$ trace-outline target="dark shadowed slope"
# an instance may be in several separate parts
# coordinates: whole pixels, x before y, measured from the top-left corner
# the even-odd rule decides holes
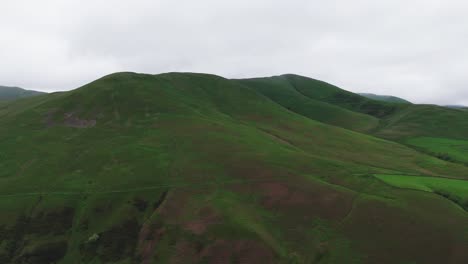
[[[381,101],[395,103],[399,103],[410,104],[412,103],[404,99],[398,97],[386,95],[378,95],[370,93],[359,93],[359,95],[366,97],[370,99]]]
[[[468,258],[466,249],[468,221],[466,213],[459,203],[435,192],[393,187],[373,175],[399,174],[466,179],[467,167],[428,156],[402,145],[313,120],[304,113],[298,114],[244,84],[208,74],[174,73],[157,75],[119,73],[107,76],[73,91],[24,99],[4,105],[0,110],[0,235],[0,263],[222,263],[229,259],[235,263],[316,263],[464,263]],[[359,120],[374,119],[329,105],[316,103]],[[304,105],[317,102],[304,100]]]

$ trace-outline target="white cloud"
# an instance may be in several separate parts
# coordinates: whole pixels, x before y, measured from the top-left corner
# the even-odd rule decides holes
[[[80,0],[42,0],[8,0],[0,2],[0,59],[0,84],[47,90],[65,90],[75,88],[108,73],[124,70],[153,73],[172,71],[210,72],[228,77],[248,77],[290,73],[296,73],[325,80],[352,91],[363,91],[401,96],[416,102],[453,104],[468,103],[468,76],[464,73],[468,65],[468,31],[467,2],[452,0],[404,0],[382,1],[360,0],[354,1],[336,0],[328,1],[230,0],[226,1],[206,0],[162,0],[158,1],[142,0]]]

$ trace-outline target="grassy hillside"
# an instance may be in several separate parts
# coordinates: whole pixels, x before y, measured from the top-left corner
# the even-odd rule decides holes
[[[261,93],[289,110],[318,121],[356,131],[363,132],[384,138],[401,142],[411,137],[421,136],[447,138],[468,139],[468,112],[461,109],[453,109],[432,105],[422,105],[406,104],[378,101],[341,89],[325,82],[301,76],[288,74],[281,76],[244,80],[240,80],[241,83]]]
[[[468,164],[468,141],[464,140],[458,140],[442,138],[418,137],[414,138],[410,138],[407,142],[408,145],[414,146],[441,158],[442,159],[459,162],[463,163]]]
[[[342,128],[347,127],[359,131],[350,123],[338,124],[342,114],[372,128],[383,110],[370,117],[352,110],[355,104],[344,107],[309,99],[305,85],[284,91],[267,91],[261,80],[237,81],[206,74],[174,73],[157,75],[119,73],[107,76],[73,91],[28,98],[5,104],[0,107],[0,258],[1,263],[199,263],[263,263],[463,263],[467,261],[468,215],[458,204],[441,194],[393,187],[376,178],[374,174],[411,174],[467,180],[468,167],[426,155],[400,144]],[[302,104],[290,104],[281,98],[280,93]],[[332,116],[320,122],[316,110]]]
[[[428,177],[409,175],[381,175],[383,174],[375,176],[378,178],[389,184],[396,186],[400,188],[405,188],[437,193],[453,201],[459,205],[465,210],[468,211],[468,181],[464,180],[450,179],[439,177]]]
[[[357,131],[368,131],[374,128],[378,125],[378,119],[372,116],[367,115],[355,112],[349,110],[326,102],[319,99],[309,97],[293,86],[286,76],[275,76],[277,77],[237,80],[242,84],[246,85],[281,105],[287,109],[312,119],[329,124]]]
[[[0,86],[0,101],[5,101],[34,96],[39,95],[44,93],[40,92],[31,90],[26,90],[21,88],[15,87]]]
[[[434,105],[416,105],[385,102],[372,100],[319,81],[295,75],[286,75],[293,85],[311,98],[316,98],[359,113],[363,113],[380,119],[380,126],[371,132],[373,134],[387,139],[398,140],[414,136],[427,136],[464,139],[468,139],[468,112],[458,109],[450,109]]]
[[[359,93],[359,95],[375,100],[380,101],[395,103],[399,103],[410,104],[412,103],[404,99],[398,97],[385,95],[378,95],[370,93]]]
[[[320,81],[301,76],[290,74],[285,76],[292,85],[300,92],[309,97],[336,105],[350,110],[379,118],[383,118],[391,115],[408,106],[404,105],[373,100],[339,88],[333,85]]]
[[[443,138],[464,139],[468,139],[468,112],[460,109],[453,109],[432,105],[412,105],[384,119],[380,128],[375,134],[381,137],[392,139],[405,139],[413,137],[434,137]]]

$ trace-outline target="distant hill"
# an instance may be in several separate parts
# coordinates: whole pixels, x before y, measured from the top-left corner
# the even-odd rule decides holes
[[[456,109],[468,109],[468,107],[463,105],[444,105],[444,107]]]
[[[0,86],[0,101],[11,100],[39,95],[45,93],[41,92],[32,90],[28,90],[17,87]]]
[[[358,93],[359,95],[375,100],[388,102],[399,103],[411,104],[412,103],[404,99],[398,97],[386,95],[378,95],[370,93]]]

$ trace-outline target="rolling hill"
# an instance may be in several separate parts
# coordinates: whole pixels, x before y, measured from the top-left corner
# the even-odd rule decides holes
[[[0,110],[0,263],[258,263],[261,258],[261,263],[463,263],[467,261],[468,221],[466,196],[460,196],[461,185],[468,181],[468,168],[464,164],[441,159],[405,141],[409,138],[426,136],[464,139],[468,131],[463,111],[427,106],[396,104],[372,100],[323,82],[296,75],[289,75],[243,80],[231,80],[210,74],[172,73],[154,75],[125,72],[112,74],[72,91],[36,96],[2,104]],[[448,123],[454,131],[445,131],[436,125]],[[425,114],[433,114],[433,120],[425,119]],[[445,188],[436,189],[434,182]]]
[[[0,86],[0,101],[11,100],[39,95],[45,93],[36,91],[31,90],[27,90],[20,88],[16,87]]]
[[[399,103],[410,104],[412,103],[404,99],[398,97],[385,95],[378,95],[370,93],[359,93],[359,95],[375,100],[381,101],[395,103]]]
[[[345,90],[325,82],[297,75],[287,74],[287,75],[237,81],[261,93],[281,105],[297,113],[325,123],[401,142],[413,137],[429,136],[463,139],[468,139],[468,112],[461,109],[453,109],[432,105],[403,104],[373,100]],[[302,98],[291,94],[291,86],[295,93],[300,93]],[[310,101],[313,101],[316,106],[312,107]],[[308,105],[303,102],[309,100]]]

